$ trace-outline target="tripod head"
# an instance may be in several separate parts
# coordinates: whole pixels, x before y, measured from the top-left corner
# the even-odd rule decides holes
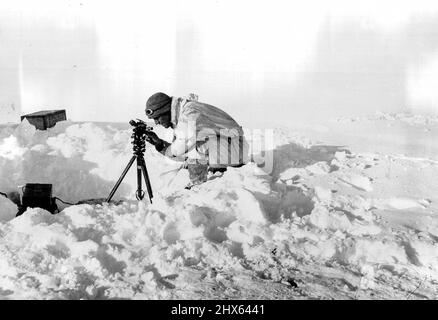
[[[131,136],[133,140],[132,142],[133,146],[133,153],[138,156],[143,156],[146,146],[145,141],[146,137],[146,133],[153,130],[153,128],[149,126],[143,121],[139,119],[136,120],[138,121],[133,120],[129,121],[130,125],[134,127],[133,132]]]
[[[139,119],[136,120],[138,121],[132,120],[129,121],[130,125],[134,127],[133,131],[134,130],[139,130],[145,132],[154,130],[153,129],[153,128],[147,125],[146,122],[143,121]]]

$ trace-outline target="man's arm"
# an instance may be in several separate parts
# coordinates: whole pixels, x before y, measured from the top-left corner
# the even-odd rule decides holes
[[[181,136],[174,136],[174,141],[171,143],[159,138],[154,132],[150,131],[146,133],[147,137],[146,136],[146,141],[154,145],[156,150],[165,156],[177,161],[185,161],[187,157],[186,153],[193,149],[196,145],[196,139],[189,137],[187,140],[185,135]]]
[[[155,147],[157,151],[170,158],[180,157],[186,154],[193,149],[196,145],[196,136],[189,136],[185,134],[179,134],[181,135],[176,135],[174,140],[171,144],[163,140],[156,144]]]
[[[193,108],[190,102],[183,106],[178,122],[177,126],[174,130],[174,139],[171,144],[165,143],[158,148],[162,148],[159,152],[166,156],[170,158],[180,157],[185,155],[196,147],[197,135],[197,121],[199,114],[197,110]]]
[[[176,158],[181,158],[196,147],[197,138],[196,123],[199,114],[197,110],[191,107],[190,103],[188,103],[181,112],[177,126],[174,130],[174,138],[172,143],[170,143],[161,139],[153,132],[148,132],[148,136],[147,141],[155,145],[156,150],[166,156],[172,159],[177,160]]]

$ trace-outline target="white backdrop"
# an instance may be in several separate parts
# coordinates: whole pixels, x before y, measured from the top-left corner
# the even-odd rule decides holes
[[[371,114],[376,111],[393,112],[406,111],[438,113],[438,90],[433,86],[438,80],[438,5],[435,1],[323,1],[228,1],[224,0],[212,1],[99,1],[81,0],[3,1],[0,5],[0,122],[18,121],[20,114],[46,109],[66,108],[70,120],[103,121],[127,121],[134,117],[144,117],[144,105],[147,97],[157,91],[163,91],[171,95],[185,95],[191,92],[198,93],[200,100],[223,108],[246,127],[292,126],[297,121],[321,120],[331,116]]]

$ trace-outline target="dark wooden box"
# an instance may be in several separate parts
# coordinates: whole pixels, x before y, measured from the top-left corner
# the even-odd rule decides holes
[[[57,122],[66,120],[66,110],[44,110],[33,113],[21,116],[21,122],[25,118],[33,125],[40,130],[45,130],[54,126]]]
[[[52,198],[52,184],[27,183],[22,190],[21,204],[18,211],[17,216],[21,215],[28,208],[42,208],[54,214],[57,209],[56,203],[54,198]]]

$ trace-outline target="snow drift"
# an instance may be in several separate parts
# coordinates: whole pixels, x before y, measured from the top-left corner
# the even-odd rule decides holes
[[[132,168],[114,197],[123,200],[120,204],[60,205],[61,213],[54,215],[40,208],[29,208],[22,216],[15,218],[16,205],[0,195],[0,297],[6,299],[263,299],[319,298],[327,299],[410,298],[435,298],[438,279],[438,229],[436,183],[438,176],[438,163],[422,154],[405,154],[389,143],[384,152],[357,151],[361,136],[350,134],[348,139],[355,142],[354,152],[325,124],[337,144],[320,143],[321,127],[303,128],[304,136],[289,129],[276,129],[273,150],[273,170],[266,172],[255,163],[210,176],[207,182],[189,191],[182,188],[189,179],[184,169],[174,177],[160,174],[178,167],[177,163],[164,158],[151,147],[146,148],[145,158],[154,192],[153,202],[135,200],[134,191],[136,187],[135,172]],[[121,124],[61,122],[48,131],[37,131],[25,121],[17,126],[3,126],[0,130],[0,191],[8,193],[29,182],[52,183],[55,196],[72,203],[85,199],[106,197],[132,154],[129,125]],[[356,120],[371,133],[376,122],[387,121],[389,132],[395,123],[407,133],[420,127],[432,135],[436,133],[438,122],[422,121],[418,117],[389,117],[376,120]],[[351,120],[335,121],[337,129]],[[159,134],[169,136],[169,132],[156,128]],[[400,139],[398,130],[393,133],[393,139]]]

